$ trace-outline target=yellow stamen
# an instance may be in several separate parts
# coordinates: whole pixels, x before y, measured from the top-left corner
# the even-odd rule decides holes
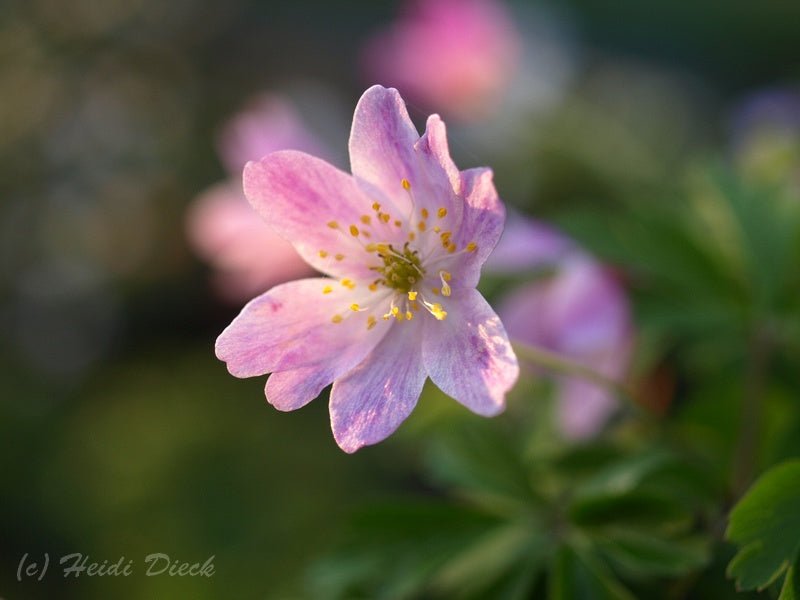
[[[441,229],[438,225],[433,227],[433,231],[436,233],[439,233]]]
[[[420,221],[418,224],[418,229],[422,232],[424,232],[426,229],[426,222],[424,221]]]
[[[359,305],[356,303],[354,303],[350,305],[350,309],[355,312],[358,312],[360,309]]]
[[[456,251],[457,247],[455,243],[449,243],[447,247],[447,251],[452,254],[453,253]]]
[[[343,319],[341,315],[337,314],[333,316],[331,320],[334,323],[341,323]]]
[[[380,210],[381,206],[378,202],[374,202],[372,205],[373,210],[378,211]]]
[[[373,283],[368,285],[368,287],[371,292],[373,292],[377,291],[378,287],[377,284]]]
[[[385,223],[388,223],[391,218],[389,214],[387,213],[382,213],[380,216],[381,220]]]
[[[346,257],[342,254],[337,254],[333,257],[338,261],[341,261]]]
[[[469,242],[466,247],[467,252],[474,252],[477,248],[477,244],[473,241],[474,242]]]
[[[326,285],[323,289],[323,294],[327,294],[332,293],[333,289],[332,286],[328,285]]]
[[[439,272],[440,278],[442,282],[441,292],[443,296],[448,297],[451,295],[451,288],[447,282],[451,280],[452,278],[450,273],[443,270]]]
[[[437,212],[437,216],[440,218],[444,218],[447,214],[447,209],[443,207],[440,207]]]
[[[351,290],[355,288],[356,286],[355,282],[347,278],[341,280],[341,285]]]
[[[339,227],[339,225],[337,221],[331,221],[327,223],[327,226],[332,229],[338,229]]]
[[[410,182],[405,178],[404,177],[401,181],[401,183],[402,187],[406,190],[410,190],[411,186]]]
[[[423,219],[427,219],[429,215],[429,214],[428,210],[426,208],[422,208],[421,211],[421,215]]]
[[[371,217],[368,215],[362,215],[360,218],[361,222],[366,225],[370,225],[371,221]]]
[[[318,253],[321,258],[325,258],[328,256],[328,252],[324,250],[320,250],[319,253]]]
[[[408,294],[408,299],[412,301],[416,300],[416,299],[418,292],[414,291],[409,291]]]
[[[439,295],[440,293],[440,288],[436,287],[434,287],[433,286],[432,291],[434,295]]]
[[[370,243],[365,246],[365,250],[368,252],[375,252],[377,248],[377,245],[373,243]]]
[[[349,229],[350,232],[352,236],[356,237],[359,235],[359,231],[357,227],[355,225],[351,225]]]
[[[408,237],[410,241],[414,241],[416,237],[416,234],[412,231],[413,232],[409,232]]]
[[[406,320],[410,320],[409,321],[413,319],[413,313],[409,311],[406,311],[405,316]]]
[[[430,311],[437,320],[443,320],[447,317],[447,312],[443,310],[441,304],[435,303],[430,307]]]
[[[400,220],[395,220],[394,223],[395,226],[400,227],[401,227],[402,223]]]
[[[370,330],[377,324],[376,318],[374,316],[370,315],[367,320],[367,329]]]

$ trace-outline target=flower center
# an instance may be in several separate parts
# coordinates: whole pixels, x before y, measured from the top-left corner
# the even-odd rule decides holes
[[[331,321],[336,324],[361,313],[368,330],[375,327],[379,318],[411,321],[417,312],[427,312],[439,321],[445,320],[449,313],[438,300],[445,302],[451,295],[451,273],[441,268],[443,259],[451,260],[463,254],[474,253],[477,249],[477,243],[471,240],[460,251],[452,238],[452,217],[448,218],[448,209],[443,206],[434,210],[419,206],[410,182],[405,178],[399,183],[411,199],[412,213],[406,218],[396,218],[384,210],[378,202],[371,204],[375,215],[363,214],[355,222],[344,227],[334,220],[327,222],[326,226],[350,238],[355,238],[369,257],[368,270],[375,272],[378,277],[366,286],[374,296],[364,304],[351,303],[332,316]],[[441,245],[442,250],[438,251],[429,247],[427,256],[422,257],[409,244],[417,241],[425,246],[424,239],[434,235],[440,239],[433,246]],[[343,253],[332,255],[325,249],[320,249],[317,254],[324,259],[330,257],[339,262],[349,260]],[[441,283],[437,285],[429,280],[426,288],[422,285],[428,270],[437,272]],[[345,277],[339,282],[347,291],[354,291],[358,283]],[[400,236],[408,238],[401,246],[375,240],[396,239]],[[331,284],[325,283],[321,293],[329,295],[340,288]],[[388,312],[384,312],[388,300]]]
[[[376,252],[378,256],[382,261],[383,265],[369,268],[383,276],[374,282],[404,293],[411,291],[418,282],[422,280],[425,274],[417,251],[410,248],[407,241],[401,250],[396,249],[393,245],[377,245]]]

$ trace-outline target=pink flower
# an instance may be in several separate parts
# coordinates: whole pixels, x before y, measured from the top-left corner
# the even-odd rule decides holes
[[[510,257],[516,255],[516,264],[521,265],[527,256],[529,269],[547,267],[556,271],[515,290],[505,299],[499,310],[513,339],[565,355],[614,380],[622,380],[629,365],[632,327],[627,299],[617,283],[601,266],[566,237],[537,223],[520,220],[513,225],[514,236],[505,237],[495,253]],[[609,391],[591,382],[576,378],[560,378],[557,412],[560,429],[569,439],[585,439],[598,433],[618,405]]]
[[[408,11],[391,28],[372,39],[364,48],[365,70],[371,80],[394,85],[419,102],[457,117],[467,119],[484,114],[502,95],[517,65],[520,48],[519,36],[505,7],[495,0],[419,0],[408,3]]]
[[[266,384],[266,398],[278,409],[287,411],[303,407],[333,381],[329,406],[333,435],[346,453],[387,438],[415,407],[426,378],[478,415],[491,416],[503,411],[505,395],[517,379],[518,365],[499,318],[475,288],[483,264],[503,231],[504,211],[486,167],[459,171],[449,156],[444,123],[436,114],[428,118],[426,133],[420,138],[397,91],[375,86],[366,91],[356,107],[349,145],[353,176],[315,157],[297,151],[280,151],[245,166],[244,193],[263,218],[289,241],[309,264],[329,277],[306,279],[280,285],[251,301],[217,340],[216,353],[235,377],[248,377],[272,373]]]
[[[260,97],[247,109],[232,119],[223,129],[218,144],[220,155],[234,181],[214,185],[199,196],[190,208],[187,217],[187,236],[195,252],[215,268],[213,279],[216,288],[222,297],[232,302],[239,302],[265,290],[274,285],[312,272],[289,243],[275,233],[250,207],[243,194],[239,177],[246,162],[280,149],[293,149],[319,153],[321,147],[304,128],[299,117],[287,102],[276,96],[265,95]]]

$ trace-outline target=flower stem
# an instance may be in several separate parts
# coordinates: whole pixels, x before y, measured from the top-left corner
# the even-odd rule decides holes
[[[545,349],[514,341],[512,345],[517,355],[531,363],[555,372],[565,375],[582,378],[608,390],[630,402],[637,410],[642,409],[630,389],[622,383],[612,379],[566,356]]]

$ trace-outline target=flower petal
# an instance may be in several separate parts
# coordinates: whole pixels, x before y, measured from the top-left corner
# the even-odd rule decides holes
[[[415,406],[422,390],[426,376],[419,345],[422,326],[422,318],[395,324],[364,362],[345,377],[335,382],[331,392],[330,409],[332,430],[337,443],[345,452],[352,453],[363,446],[377,443],[391,435],[408,416]]]
[[[424,157],[426,162],[439,166],[449,185],[449,189],[456,194],[460,193],[462,184],[460,172],[450,156],[446,133],[446,127],[440,116],[435,114],[428,117],[425,132],[415,145],[416,152]]]
[[[372,188],[380,190],[405,217],[411,210],[410,198],[400,182],[404,179],[415,182],[418,166],[414,145],[420,136],[410,119],[405,104],[396,89],[374,85],[363,94],[356,107],[349,142],[351,169],[354,176]]]
[[[372,201],[362,191],[351,176],[322,160],[297,151],[280,151],[268,155],[260,161],[247,163],[244,172],[244,191],[249,201],[276,232],[291,242],[300,255],[317,270],[335,276],[372,277],[368,267],[374,263],[374,256],[366,252],[362,243],[366,231],[375,231],[371,234],[374,239],[384,238],[383,229],[390,231],[390,227],[373,218],[367,226],[360,220],[372,212]],[[354,237],[349,230],[354,225],[360,232],[359,237]]]
[[[349,307],[354,303],[367,304],[370,292],[366,288],[351,290],[331,279],[313,278],[282,284],[251,301],[216,340],[216,357],[226,362],[230,373],[238,377],[249,377],[276,371],[285,371],[308,366],[325,361],[335,361],[336,365],[349,363],[355,365],[375,346],[388,329],[388,324],[380,319],[372,329],[367,328],[368,313],[352,312]],[[332,316],[342,315],[342,322],[332,323]]]
[[[323,389],[337,377],[338,370],[328,365],[314,365],[293,370],[274,373],[268,378],[265,390],[267,400],[277,409],[283,411],[291,411],[301,408],[319,396]]]
[[[480,277],[480,269],[496,245],[502,233],[505,220],[505,210],[497,194],[493,181],[493,174],[490,168],[477,168],[462,171],[462,192],[465,202],[461,226],[452,239],[459,250],[466,249],[470,243],[475,243],[475,250],[460,255],[453,260],[457,262],[451,270],[459,273],[458,286],[472,288],[476,286]]]
[[[353,175],[369,196],[378,198],[380,203],[385,203],[390,213],[408,225],[410,231],[403,230],[404,241],[407,233],[409,240],[418,235],[417,248],[427,255],[439,246],[440,241],[437,235],[420,236],[421,231],[458,231],[464,202],[457,194],[461,187],[461,176],[449,155],[444,124],[438,116],[432,115],[428,120],[426,133],[420,138],[410,119],[403,101],[396,90],[375,86],[365,92],[356,108],[350,140],[350,152]]]
[[[440,389],[480,416],[493,416],[502,411],[505,405],[505,395],[516,381],[519,373],[518,363],[500,319],[476,289],[463,289],[453,292],[446,307],[449,316],[443,321],[427,320],[422,352],[426,368],[431,379]]]

